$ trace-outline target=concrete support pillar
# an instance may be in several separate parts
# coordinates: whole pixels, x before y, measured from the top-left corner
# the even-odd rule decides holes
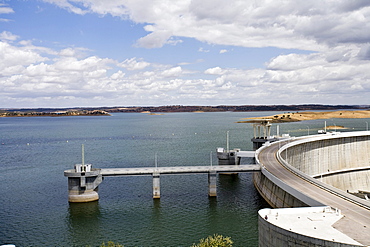
[[[208,195],[211,197],[216,197],[217,195],[217,172],[215,171],[210,171],[208,174]]]
[[[159,199],[160,197],[160,173],[153,173],[153,199]]]

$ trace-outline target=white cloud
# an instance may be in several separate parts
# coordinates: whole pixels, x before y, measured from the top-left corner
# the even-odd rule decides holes
[[[92,3],[95,7],[99,2],[98,1],[92,2],[83,0],[79,1],[72,1],[74,2],[67,0],[42,0],[45,2],[52,3],[73,13],[83,15],[90,12],[93,12],[94,7],[91,6]],[[113,9],[110,10],[113,11]]]
[[[0,42],[0,73],[4,73],[4,71],[17,67],[31,64],[46,61],[47,59],[38,54],[38,53],[23,47],[16,47],[4,42]]]
[[[364,104],[368,103],[370,88],[370,72],[368,68],[368,60],[364,60],[360,55],[362,50],[367,51],[367,47],[350,47],[334,49],[324,53],[302,54],[290,54],[278,56],[266,64],[266,69],[242,69],[214,67],[201,72],[195,71],[186,71],[180,66],[173,66],[161,64],[150,64],[136,58],[130,58],[121,63],[111,59],[94,56],[78,58],[71,48],[58,51],[53,51],[54,57],[48,58],[42,56],[42,46],[35,50],[27,49],[29,44],[25,42],[25,46],[16,46],[0,42],[0,70],[2,75],[0,79],[0,103],[5,106],[10,103],[13,107],[49,106],[110,105],[207,104],[288,104],[317,103],[337,104],[341,102],[347,104]],[[130,74],[126,74],[116,67],[130,68]]]
[[[56,59],[56,61],[53,65],[54,68],[60,71],[75,71],[88,72],[95,71],[101,69],[109,69],[108,65],[109,63],[113,63],[114,61],[110,59],[104,59],[94,56],[92,56],[87,58],[80,60],[74,57],[63,57]]]
[[[167,43],[170,38],[171,38],[172,34],[170,31],[164,30],[157,30],[159,31],[152,32],[146,36],[139,39],[136,44],[138,47],[153,48],[158,48],[162,47],[165,43]]]
[[[61,56],[63,56],[72,57],[76,55],[76,51],[74,49],[70,48],[67,48],[62,50],[59,52],[60,57]]]
[[[205,74],[217,75],[221,75],[225,73],[225,70],[224,70],[219,67],[213,67],[215,68],[210,68],[204,71]]]
[[[183,72],[181,67],[179,66],[175,67],[174,67],[167,70],[165,70],[160,74],[164,77],[177,77],[181,75],[182,73]]]
[[[174,38],[175,37],[170,37],[166,42],[166,44],[169,44],[174,46],[178,44],[183,43],[183,40]]]
[[[206,53],[210,52],[210,50],[206,50],[202,47],[201,46],[198,50],[198,52],[202,52]]]
[[[0,40],[5,41],[14,41],[18,39],[19,37],[17,35],[11,34],[13,33],[6,31],[4,31],[0,33]]]
[[[103,2],[99,0],[43,0],[55,4],[77,14],[94,13],[101,15],[109,14],[123,18],[128,18],[138,23],[151,23],[144,28],[150,33],[137,41],[137,45],[148,48],[158,48],[170,42],[171,37],[191,37],[208,43],[249,47],[260,47],[273,46],[283,48],[292,48],[319,51],[338,43],[360,43],[369,42],[370,38],[370,22],[368,21],[370,13],[370,1],[351,1],[343,0],[333,1],[329,0],[295,1],[278,0],[274,1],[266,0],[257,1],[251,0],[239,1],[205,0],[181,1],[159,0],[154,2],[149,0],[108,0]]]
[[[12,8],[5,4],[1,4],[0,2],[0,14],[9,14],[14,13],[14,10]]]
[[[136,57],[133,58],[124,60],[122,63],[121,63],[117,65],[123,68],[126,68],[128,70],[141,70],[151,65],[150,64],[150,63],[143,61],[141,60],[143,59],[137,59],[139,60],[138,62]]]
[[[110,79],[115,80],[120,80],[124,79],[125,75],[125,73],[120,70],[110,76]]]
[[[218,52],[221,54],[228,52],[228,50],[224,49],[222,49]]]
[[[4,30],[0,35],[0,99],[0,104],[4,105],[13,102],[26,106],[38,102],[34,98],[44,100],[44,106],[72,104],[73,105],[90,105],[89,100],[94,99],[96,105],[123,104],[137,105],[144,104],[202,104],[256,104],[329,103],[368,104],[370,88],[370,72],[368,68],[370,57],[370,1],[328,0],[294,1],[276,0],[246,1],[201,0],[183,1],[159,0],[155,1],[143,0],[43,0],[77,14],[95,13],[99,15],[112,15],[138,23],[142,23],[147,34],[137,40],[136,46],[147,48],[159,48],[165,45],[175,45],[188,40],[181,37],[192,38],[211,45],[216,44],[243,47],[274,47],[315,51],[310,54],[289,54],[277,56],[266,63],[265,68],[253,69],[224,68],[215,61],[211,68],[201,71],[187,71],[185,63],[177,63],[183,66],[167,64],[149,63],[140,58],[128,58],[121,62],[97,56],[81,54],[82,48],[69,48],[58,50],[33,45],[31,41],[23,40],[17,43],[18,36]],[[5,5],[0,5],[0,14],[14,11]],[[210,52],[201,47],[198,52]],[[228,52],[225,48],[218,53]]]

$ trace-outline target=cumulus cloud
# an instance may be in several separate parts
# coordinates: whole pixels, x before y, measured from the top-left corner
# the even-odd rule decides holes
[[[368,104],[370,88],[370,72],[368,68],[368,62],[370,58],[370,2],[365,0],[310,0],[287,1],[283,0],[240,1],[204,0],[180,1],[160,0],[154,1],[142,0],[42,0],[56,5],[73,13],[83,15],[91,12],[101,16],[110,15],[134,22],[143,24],[147,34],[136,41],[136,47],[154,48],[186,42],[182,37],[191,38],[208,44],[244,47],[273,47],[311,51],[310,53],[299,54],[293,53],[276,56],[266,63],[264,68],[252,69],[224,68],[215,64],[201,71],[186,71],[184,62],[179,66],[164,64],[151,64],[140,58],[124,58],[120,61],[91,55],[82,56],[75,47],[55,50],[45,47],[35,46],[29,41],[15,42],[20,38],[13,34],[5,31],[0,34],[0,70],[1,104],[12,100],[26,105],[32,103],[35,97],[45,100],[47,106],[54,99],[62,105],[72,99],[82,105],[89,99],[95,99],[98,106],[101,101],[105,105],[110,104],[155,104],[176,103],[237,104],[246,103],[255,104],[328,103],[347,102],[353,104]],[[0,13],[12,13],[13,10],[5,5],[0,5]],[[199,48],[198,52],[210,52],[204,48]]]
[[[206,72],[203,73],[207,74],[216,75],[220,75],[225,73],[225,70],[224,70],[219,67],[213,67],[215,68],[210,68],[204,71]]]
[[[0,14],[9,14],[14,13],[14,10],[12,8],[5,4],[0,3]]]
[[[47,58],[43,57],[39,54],[38,53],[23,47],[16,47],[9,44],[5,42],[0,42],[0,73],[6,73],[6,71],[12,71],[16,68],[20,68],[21,66],[25,66],[31,64],[41,62],[48,60]]]
[[[164,44],[168,42],[172,35],[171,32],[170,32],[166,30],[157,30],[159,31],[154,31],[149,34],[148,35],[137,40],[136,45],[140,47],[151,48],[159,48],[163,46]]]
[[[319,51],[339,43],[350,43],[361,44],[370,41],[370,24],[368,20],[370,15],[370,1],[361,0],[349,1],[345,0],[333,1],[328,0],[296,1],[287,1],[279,0],[275,1],[265,0],[258,1],[250,0],[243,1],[235,0],[225,2],[221,0],[207,0],[179,1],[159,0],[155,2],[144,0],[108,0],[103,2],[99,0],[43,0],[49,3],[53,3],[76,14],[95,13],[102,15],[108,14],[131,20],[138,23],[151,23],[144,28],[149,34],[136,41],[138,46],[149,48],[157,48],[172,42],[170,37],[191,37],[207,43],[248,47],[260,47],[273,46],[281,48],[292,48]]]
[[[18,39],[19,37],[17,35],[11,34],[13,33],[6,31],[4,31],[0,33],[0,40],[5,41],[14,41]]]
[[[78,57],[74,47],[51,52],[54,56],[43,57],[41,48],[30,50],[27,41],[21,45],[15,45],[0,41],[0,104],[5,105],[10,101],[15,106],[31,106],[43,102],[44,106],[91,105],[93,101],[95,105],[112,105],[183,104],[254,104],[331,103],[346,102],[356,104],[367,104],[370,90],[370,73],[366,59],[368,47],[347,47],[320,53],[306,54],[290,54],[277,56],[267,63],[265,69],[244,69],[213,67],[202,71],[186,71],[180,66],[174,66],[163,64],[149,64],[141,59],[130,58],[120,62],[112,59],[95,56]],[[130,72],[126,74],[120,67]]]
[[[165,70],[161,73],[163,77],[177,77],[181,75],[182,73],[182,68],[180,66],[176,66],[178,67],[171,68],[167,70]]]
[[[140,58],[138,62],[136,57],[128,59],[127,59],[117,65],[128,70],[141,70],[149,66],[151,64],[147,62],[146,62],[141,59]]]

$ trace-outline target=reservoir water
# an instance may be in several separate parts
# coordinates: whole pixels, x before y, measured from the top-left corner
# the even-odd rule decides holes
[[[69,117],[0,118],[0,244],[11,243],[20,246],[98,246],[103,242],[112,241],[129,246],[189,246],[210,235],[216,233],[231,237],[235,246],[258,246],[257,210],[268,206],[253,187],[252,174],[241,174],[237,176],[219,175],[217,184],[218,194],[217,198],[209,198],[207,188],[207,175],[185,175],[161,176],[161,200],[152,200],[152,178],[148,176],[106,178],[99,187],[100,200],[96,202],[78,204],[68,203],[67,180],[63,175],[64,170],[73,168],[74,164],[81,163],[81,144],[85,145],[85,163],[90,163],[96,168],[131,167],[155,166],[155,154],[158,158],[158,166],[208,165],[217,163],[215,152],[217,147],[226,147],[226,132],[229,131],[230,147],[245,150],[252,150],[253,128],[251,124],[234,123],[243,118],[274,114],[278,112],[255,112],[243,113],[224,112],[220,113],[170,113],[162,115],[153,115],[134,113],[118,113],[111,116]],[[280,124],[280,133],[288,133],[297,136],[315,133],[324,126],[324,120],[316,120],[296,123]],[[343,125],[353,130],[365,130],[368,119],[329,119],[327,125]],[[272,134],[276,133],[274,125]]]

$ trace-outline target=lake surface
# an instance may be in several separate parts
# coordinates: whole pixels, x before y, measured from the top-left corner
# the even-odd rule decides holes
[[[231,237],[235,246],[258,246],[257,210],[268,206],[254,188],[251,174],[241,174],[237,176],[219,175],[217,185],[218,198],[208,198],[208,175],[187,175],[161,176],[161,200],[152,200],[152,178],[149,176],[106,178],[99,187],[100,200],[96,202],[76,204],[68,203],[67,178],[62,175],[64,170],[73,168],[74,164],[81,163],[81,144],[85,145],[85,163],[90,163],[96,168],[131,167],[141,167],[154,166],[156,153],[158,158],[158,166],[206,165],[217,163],[215,152],[217,147],[226,147],[226,132],[229,131],[230,141],[230,148],[240,148],[244,150],[252,150],[253,128],[251,124],[234,123],[244,118],[275,114],[279,112],[254,112],[242,113],[224,112],[220,113],[170,113],[162,115],[153,115],[134,113],[118,113],[111,116],[7,118],[0,118],[0,244],[12,243],[18,246],[98,246],[103,242],[112,241],[129,246],[189,246],[210,235],[216,233]],[[324,119],[296,123],[280,124],[280,133],[288,133],[297,136],[315,133],[324,126]],[[365,130],[370,119],[336,119],[327,121],[327,125],[342,125],[354,130]],[[277,132],[274,124],[272,134]]]

